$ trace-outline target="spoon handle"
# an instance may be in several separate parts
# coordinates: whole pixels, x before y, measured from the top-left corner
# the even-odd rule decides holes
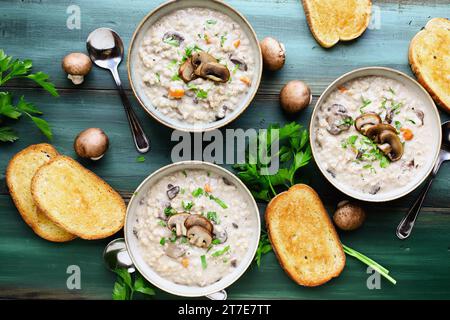
[[[130,127],[136,148],[141,153],[145,153],[149,151],[150,147],[149,141],[135,113],[132,108],[131,104],[122,86],[120,78],[118,72],[117,68],[111,69],[111,70],[111,71],[117,86],[127,117]]]
[[[434,179],[434,175],[432,175],[426,184],[421,191],[419,196],[404,218],[402,219],[397,228],[396,234],[399,239],[403,240],[409,237],[411,233],[417,218],[427,194]]]

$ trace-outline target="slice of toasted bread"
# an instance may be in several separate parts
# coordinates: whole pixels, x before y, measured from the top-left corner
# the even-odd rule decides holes
[[[302,0],[304,9],[310,29],[314,37],[320,45],[326,48],[332,47],[341,40],[346,41],[352,40],[360,36],[367,28],[370,22],[371,16],[371,10],[372,4],[370,0]]]
[[[304,286],[318,286],[339,275],[345,266],[345,255],[341,243],[328,215],[318,195],[311,187],[298,183],[285,192],[281,193],[271,200],[266,210],[265,217],[269,237],[276,255],[281,265],[288,275],[297,283]]]
[[[430,94],[433,98],[445,111],[450,112],[450,20],[443,18],[433,18],[426,24],[425,28],[421,31],[412,39],[409,49],[409,61],[412,69],[418,80]]]
[[[40,167],[59,154],[50,144],[38,144],[29,146],[15,155],[9,162],[6,172],[6,182],[14,203],[25,222],[32,228],[37,235],[49,241],[60,242],[70,241],[76,237],[58,226],[50,220],[36,207],[32,198],[31,189],[31,182],[34,175]]]
[[[64,156],[58,156],[40,168],[34,176],[31,189],[33,198],[37,206],[54,222],[70,232],[84,239],[98,239],[107,237],[117,232],[123,227],[126,208],[125,204],[120,195],[109,186],[106,182],[71,158]]]

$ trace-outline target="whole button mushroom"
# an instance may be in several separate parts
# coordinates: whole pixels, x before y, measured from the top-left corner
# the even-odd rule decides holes
[[[82,53],[77,52],[71,53],[64,57],[62,63],[62,67],[64,71],[68,74],[68,78],[76,85],[80,84],[84,81],[84,77],[89,73],[92,67],[92,63],[90,58],[86,55]]]
[[[362,226],[365,220],[366,216],[365,211],[358,205],[354,203],[347,201],[343,201],[338,204],[336,211],[333,216],[333,220],[337,227],[342,230],[347,231],[351,231],[357,229]]]
[[[89,128],[79,133],[74,142],[74,148],[77,155],[83,158],[89,158],[93,160],[98,160],[103,157],[107,150],[109,146],[109,140],[107,136],[101,129],[97,128]]]
[[[275,39],[271,37],[265,37],[260,43],[264,66],[267,70],[274,71],[280,70],[284,66],[286,57],[286,53],[284,45]]]
[[[282,89],[280,93],[280,102],[281,106],[286,112],[291,114],[296,113],[304,109],[310,104],[312,100],[312,96],[310,88],[303,81],[297,80],[292,80],[285,85]]]

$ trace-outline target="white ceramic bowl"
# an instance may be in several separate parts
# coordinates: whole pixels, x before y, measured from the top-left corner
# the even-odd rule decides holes
[[[406,195],[418,187],[426,178],[430,173],[438,157],[442,139],[441,124],[439,113],[432,99],[426,90],[416,81],[407,75],[399,71],[393,69],[381,67],[368,67],[355,70],[341,76],[328,86],[317,102],[311,117],[310,128],[310,141],[313,156],[320,170],[327,180],[339,190],[349,196],[360,200],[374,202],[381,202],[393,200],[402,197]],[[430,135],[432,136],[432,140],[431,152],[426,163],[420,172],[411,181],[400,188],[389,192],[372,195],[353,189],[334,178],[331,175],[321,164],[319,157],[316,157],[315,132],[314,125],[318,110],[332,92],[340,86],[352,80],[366,76],[381,76],[393,79],[401,83],[418,96],[421,102],[421,107],[424,111],[428,121],[432,122]]]
[[[201,132],[213,130],[221,127],[236,119],[249,105],[253,99],[259,87],[262,73],[262,55],[258,40],[255,32],[245,17],[232,7],[218,0],[173,0],[163,4],[155,9],[150,13],[141,21],[133,35],[129,49],[128,56],[128,75],[131,86],[134,93],[144,110],[161,123],[173,129],[191,132]],[[163,114],[153,106],[151,100],[144,91],[144,86],[138,71],[143,68],[141,60],[138,55],[139,47],[143,40],[148,29],[161,18],[176,10],[188,8],[199,7],[218,11],[228,16],[239,25],[247,36],[255,56],[255,77],[247,94],[234,111],[222,119],[214,122],[203,124],[189,124],[169,117]]]
[[[162,290],[175,295],[187,297],[192,297],[207,296],[225,289],[241,277],[241,275],[245,272],[252,262],[258,246],[261,229],[259,211],[255,201],[247,187],[234,175],[228,171],[214,164],[198,161],[185,161],[172,164],[164,167],[158,170],[145,179],[136,190],[129,203],[125,222],[124,233],[128,253],[136,269],[151,283]],[[173,282],[162,277],[151,268],[143,259],[140,253],[139,243],[133,233],[133,227],[136,221],[137,209],[141,200],[145,199],[149,190],[155,182],[168,175],[183,170],[193,170],[191,169],[204,170],[216,174],[225,178],[236,186],[249,204],[253,214],[255,215],[255,231],[252,235],[251,243],[248,250],[241,263],[230,273],[217,282],[204,287],[180,285]]]

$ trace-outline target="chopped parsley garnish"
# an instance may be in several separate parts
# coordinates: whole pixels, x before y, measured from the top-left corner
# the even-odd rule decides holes
[[[222,242],[218,239],[214,239],[214,241],[213,239],[211,243],[214,245],[222,244],[220,243]]]
[[[176,74],[172,76],[171,80],[174,81],[182,81],[181,77],[177,74]]]
[[[157,71],[155,74],[158,84],[159,82],[160,84],[160,75]]]
[[[192,193],[192,194],[194,197],[198,197],[202,195],[203,195],[204,191],[203,189],[199,187],[200,188],[195,189]]]
[[[167,38],[163,40],[163,42],[170,45],[175,47],[179,47],[180,45],[180,41],[178,39],[171,37],[167,37]]]
[[[193,84],[188,84],[188,88],[193,91],[196,95],[196,97],[202,99],[206,99],[208,96],[208,91],[205,90],[197,87]]]
[[[215,252],[211,254],[211,256],[216,257],[222,256],[224,254],[229,251],[230,247],[229,245],[227,246],[221,250]]]
[[[209,211],[211,212],[207,212],[207,219],[211,220],[212,221],[216,224],[220,224],[220,221],[218,217],[216,212]]]
[[[364,97],[361,97],[362,105],[359,109],[361,114],[365,113],[364,112],[363,108],[364,109],[365,108],[373,102],[369,99],[365,99]]]
[[[172,60],[171,60],[168,66],[170,68],[171,68],[175,67],[178,63],[179,62],[175,59],[174,59]]]
[[[342,120],[342,122],[338,125],[343,125],[352,126],[354,124],[354,120],[350,117],[346,117],[348,118],[344,118],[344,120]]]
[[[177,213],[177,211],[173,208],[169,206],[170,207],[166,207],[164,210],[164,214],[167,216],[165,217],[169,217]]]
[[[209,198],[214,201],[224,209],[227,209],[228,207],[222,200],[212,195],[209,195]]]
[[[397,131],[401,131],[400,130],[402,126],[401,122],[396,120],[394,123],[395,126]]]
[[[201,260],[202,268],[205,269],[207,268],[206,256],[204,255],[203,254],[200,258]]]
[[[186,201],[186,203],[183,199],[182,201],[182,206],[184,209],[189,211],[190,210],[191,210],[194,205],[195,204],[191,201]]]
[[[159,220],[158,223],[160,226],[165,227],[167,226],[167,223],[165,221],[161,220]]]
[[[206,24],[209,25],[214,25],[218,22],[216,20],[210,19],[206,21]]]
[[[175,241],[176,243],[177,238],[176,231],[174,230],[172,230],[172,234],[170,238],[169,237],[170,242],[174,243]]]
[[[387,157],[383,156],[380,160],[380,167],[383,168],[387,168],[385,167],[389,166],[389,159],[388,161]]]
[[[167,38],[163,40],[163,42],[171,45],[171,46],[178,47],[180,46],[180,40],[176,39],[173,37],[167,37]]]
[[[342,142],[342,144],[341,144],[344,149],[348,147],[349,145],[354,147],[355,144],[358,138],[358,136],[356,135],[352,135]]]
[[[185,61],[192,56],[193,52],[203,51],[196,43],[195,45],[186,47],[185,50],[185,52],[182,58],[182,62],[186,62]]]
[[[410,119],[406,119],[406,121],[408,121],[415,125],[416,123],[414,120]]]
[[[389,87],[388,91],[392,93],[394,96],[396,94],[394,90],[390,87]]]
[[[239,68],[240,66],[240,64],[235,64],[232,70],[232,73],[235,74]]]
[[[166,243],[166,240],[163,236],[160,241],[160,244],[163,245]]]
[[[226,42],[227,38],[226,35],[228,34],[226,33],[220,37],[220,46],[223,47],[225,42]]]

